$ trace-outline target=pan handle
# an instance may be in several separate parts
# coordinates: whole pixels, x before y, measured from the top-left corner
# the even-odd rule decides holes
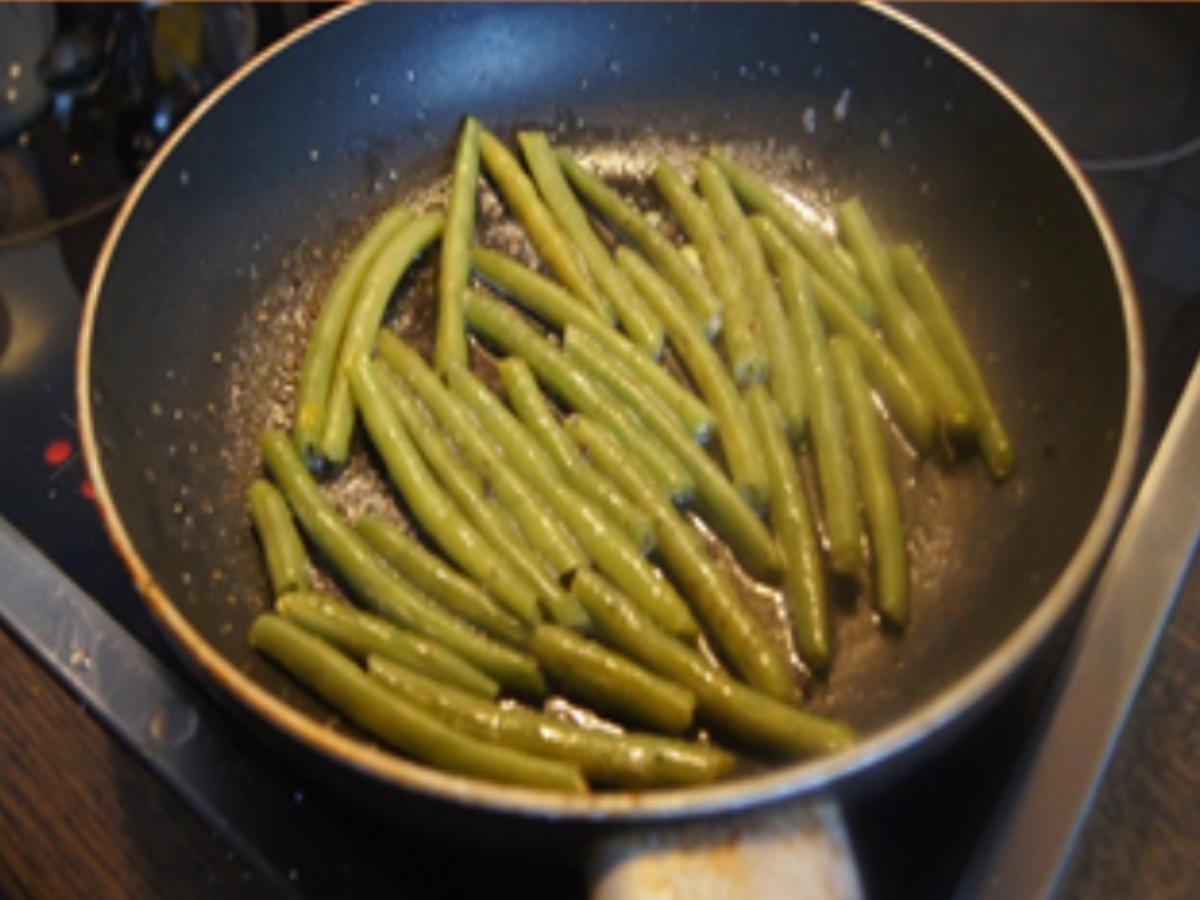
[[[864,896],[839,806],[831,800],[817,801],[805,800],[727,816],[681,824],[666,824],[623,832],[602,841],[592,849],[588,872],[592,900],[699,900],[740,897],[774,900],[809,897],[825,900],[859,900]]]

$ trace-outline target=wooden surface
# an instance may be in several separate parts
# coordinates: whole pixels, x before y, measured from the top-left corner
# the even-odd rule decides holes
[[[258,898],[272,896],[239,858],[133,755],[118,743],[0,627],[0,807],[0,898],[88,898],[94,900],[137,898]]]

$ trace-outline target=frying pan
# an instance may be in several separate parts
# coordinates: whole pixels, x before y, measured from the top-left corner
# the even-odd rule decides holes
[[[1111,229],[1090,189],[1052,135],[996,78],[948,43],[890,10],[839,6],[420,5],[339,10],[255,60],[202,105],[140,178],[109,235],[88,294],[78,354],[80,421],[91,478],[110,535],[168,638],[200,679],[258,732],[347,790],[398,813],[463,833],[505,834],[548,844],[577,831],[689,820],[831,793],[897,771],[906,759],[944,739],[1016,673],[1071,608],[1106,546],[1130,483],[1140,426],[1141,348],[1130,282]],[[950,468],[895,452],[912,552],[913,624],[904,636],[884,634],[871,623],[866,592],[846,591],[837,613],[838,660],[828,681],[808,683],[809,708],[848,719],[866,736],[860,746],[833,757],[748,771],[718,786],[648,793],[616,792],[571,799],[434,772],[381,751],[349,729],[326,727],[330,714],[246,646],[245,631],[269,595],[244,510],[244,488],[258,472],[257,437],[267,424],[285,424],[306,329],[338,260],[379,210],[401,198],[437,201],[459,121],[475,113],[502,138],[532,124],[629,186],[660,152],[686,163],[713,141],[727,142],[819,214],[850,194],[860,193],[891,239],[921,242],[981,360],[1019,452],[1019,471],[1004,485],[992,485],[977,459]],[[391,502],[361,454],[328,489],[348,510],[376,509]],[[393,326],[419,334],[431,316],[428,303],[405,298],[395,303]],[[419,283],[399,293],[419,298]]]

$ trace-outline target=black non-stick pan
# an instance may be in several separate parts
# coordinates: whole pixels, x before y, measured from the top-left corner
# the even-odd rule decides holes
[[[548,822],[587,828],[724,813],[831,790],[868,773],[885,773],[950,730],[1010,678],[1069,610],[1102,553],[1129,483],[1140,422],[1141,352],[1129,281],[1110,228],[1086,183],[1049,132],[1006,88],[960,51],[890,11],[846,6],[718,5],[418,5],[342,9],[247,67],[203,105],[148,168],[116,220],[89,291],[80,347],[79,398],[89,468],[109,531],[158,621],[198,677],[255,726],[352,791],[399,812],[430,811],[449,828],[549,834]],[[859,193],[890,239],[920,242],[981,361],[1019,451],[1017,474],[996,486],[976,458],[952,467],[913,458],[894,442],[912,554],[913,623],[904,635],[888,635],[872,624],[867,593],[848,590],[837,611],[838,658],[828,681],[808,683],[809,707],[847,719],[865,734],[861,746],[837,756],[751,771],[712,787],[651,793],[599,793],[581,800],[491,785],[438,773],[376,749],[358,733],[325,725],[331,715],[247,647],[246,629],[269,595],[244,507],[244,488],[260,470],[256,438],[267,424],[285,424],[306,330],[339,259],[377,212],[400,199],[439,203],[458,125],[471,112],[505,140],[519,127],[538,126],[630,189],[660,152],[687,165],[712,142],[726,143],[819,213]],[[348,509],[379,508],[392,502],[361,455],[328,490]],[[418,334],[430,317],[420,284],[406,284],[390,325]]]

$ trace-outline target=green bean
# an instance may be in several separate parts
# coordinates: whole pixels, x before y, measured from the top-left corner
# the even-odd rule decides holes
[[[702,199],[698,200],[698,217],[701,222],[706,218],[724,254],[729,273],[719,275],[725,280],[723,322],[726,355],[736,382],[743,385],[766,380],[772,363],[766,343],[766,324],[761,317],[761,310],[756,291],[762,285],[757,285],[746,254],[747,245],[732,213],[740,214],[736,201],[716,166],[709,160],[701,160],[697,166],[697,182]]]
[[[991,398],[979,368],[934,280],[911,246],[902,246],[892,250],[890,257],[893,273],[902,290],[922,320],[931,337],[935,341],[970,402],[979,445],[993,477],[1001,481],[1011,473],[1015,460],[1012,444]]]
[[[575,697],[620,720],[633,721],[657,731],[675,734],[685,731],[691,725],[696,698],[687,690],[654,674],[597,643],[555,626],[540,626],[532,637],[529,646],[545,672],[555,679],[569,696]]]
[[[394,626],[387,620],[357,609],[342,601],[317,594],[298,592],[280,596],[275,605],[276,612],[311,633],[333,644],[349,655],[363,662],[371,652],[401,662],[437,679],[482,696],[493,698],[499,694],[498,682],[439,643]]]
[[[600,343],[576,326],[568,325],[563,332],[561,345],[566,357],[574,362],[591,377],[606,388],[618,399],[629,406],[644,421],[658,420],[664,423],[663,430],[669,430],[697,448],[696,452],[703,454],[674,412],[661,398],[643,384],[634,372],[617,359],[608,354]],[[670,451],[672,443],[660,435],[660,439]],[[651,427],[651,431],[657,432],[657,428]],[[679,460],[686,466],[686,460]]]
[[[729,481],[711,457],[692,441],[674,416],[658,405],[654,396],[621,370],[619,364],[605,357],[602,349],[584,334],[568,326],[565,344],[568,357],[573,359],[637,413],[651,431],[684,465],[695,480],[698,505],[719,532],[730,537],[739,547],[743,544],[750,548],[746,567],[767,578],[777,568],[778,559],[773,557],[769,536],[747,501]]]
[[[560,426],[527,363],[519,357],[505,357],[498,362],[497,366],[510,403],[518,417],[550,457],[557,468],[570,484],[595,503],[632,539],[644,555],[652,552],[657,544],[650,519],[623,495],[611,482],[586,462]]]
[[[778,550],[763,524],[749,504],[761,504],[767,492],[765,465],[740,397],[716,353],[680,313],[678,302],[670,288],[636,252],[623,248],[618,253],[619,261],[652,300],[667,328],[670,341],[717,414],[722,447],[737,486],[735,491],[726,479],[707,476],[697,480],[698,498],[709,522],[725,539],[748,571],[757,578],[771,580],[779,574],[781,561]]]
[[[473,417],[480,431],[494,441],[499,450],[535,489],[545,493],[542,487],[552,482],[561,483],[561,478],[553,462],[542,446],[505,405],[499,397],[465,366],[454,366],[446,375],[447,387],[455,399],[447,402],[456,405],[461,410],[460,417]]]
[[[452,367],[448,373],[451,390],[462,399],[512,462],[570,527],[598,568],[643,604],[655,619],[671,633],[691,636],[698,632],[697,626],[686,606],[660,572],[642,558],[638,547],[597,508],[563,482],[548,455],[492,392],[462,367]]]
[[[560,151],[558,155],[559,162],[572,185],[606,219],[629,237],[660,268],[686,301],[692,313],[700,322],[703,333],[710,338],[721,329],[722,302],[700,275],[683,257],[676,246],[656,229],[633,205],[628,203],[600,179],[588,172],[570,156]]]
[[[765,451],[772,485],[770,500],[771,521],[780,541],[786,562],[784,582],[784,595],[790,615],[795,642],[802,659],[816,672],[827,672],[832,655],[832,635],[826,586],[817,538],[808,516],[794,457],[787,443],[782,420],[769,394],[758,385],[747,391],[747,405],[759,440]]]
[[[577,766],[589,780],[625,787],[702,783],[712,781],[732,768],[733,758],[722,750],[700,744],[642,734],[614,734],[596,729],[585,728],[515,705],[500,706],[442,684],[381,658],[368,659],[369,674],[379,683],[457,729],[476,738]]]
[[[739,597],[730,577],[721,564],[712,558],[698,534],[658,492],[636,464],[630,465],[621,452],[618,444],[601,427],[579,415],[567,419],[567,431],[598,468],[612,479],[654,519],[661,555],[674,580],[679,584],[705,626],[707,636],[744,679],[754,686],[777,698],[791,700],[798,696],[797,688],[784,656],[771,643],[765,631]]]
[[[946,436],[959,436],[970,433],[972,421],[970,404],[921,320],[908,305],[896,286],[885,251],[859,199],[855,197],[843,204],[837,214],[839,230],[858,263],[860,272],[879,305],[879,314],[885,335],[930,398]]]
[[[405,382],[398,378],[388,378],[386,385],[390,400],[429,466],[437,475],[443,486],[480,532],[536,589],[540,602],[555,621],[571,623],[573,615],[577,615],[577,605],[565,594],[552,567],[529,545],[517,526],[492,497],[485,495],[478,474],[457,453],[427,410],[422,406]],[[380,341],[381,355],[388,355],[388,344],[400,339],[383,332]]]
[[[509,688],[535,696],[545,693],[545,685],[535,662],[529,657],[489,638],[418,591],[387,566],[339,515],[308,472],[286,435],[276,430],[268,430],[262,438],[263,456],[273,478],[287,499],[301,525],[315,546],[343,577],[351,589],[379,614],[396,624],[441,642]]]
[[[699,716],[739,742],[781,755],[807,755],[836,752],[853,745],[858,740],[853,730],[843,724],[801,710],[760,693],[733,680],[681,642],[662,632],[641,610],[596,574],[585,570],[575,575],[571,588],[590,615],[604,641],[652,670],[690,690],[696,697]]]
[[[780,231],[765,217],[755,216],[754,226],[776,269],[787,308],[790,330],[799,357],[804,362],[811,423],[811,437],[823,505],[832,568],[839,573],[853,574],[862,561],[862,532],[858,489],[839,397],[830,362],[825,331],[817,311],[805,265]]]
[[[398,416],[388,401],[383,384],[388,375],[380,360],[361,359],[350,373],[352,389],[367,431],[393,482],[401,493],[415,518],[449,558],[484,585],[488,592],[527,625],[536,625],[540,620],[536,592],[473,527],[460,510],[444,493],[425,464]]]
[[[918,452],[926,454],[933,446],[935,427],[935,413],[920,387],[878,334],[867,325],[817,271],[810,269],[809,273],[816,302],[823,318],[831,330],[850,339],[861,356],[869,378],[879,392],[887,408]]]
[[[369,516],[356,521],[354,528],[385,561],[416,586],[476,626],[510,643],[521,644],[528,635],[520,621],[502,609],[480,585],[459,573],[440,558],[424,548],[419,541],[407,534],[397,525],[377,517]]]
[[[740,384],[764,380],[767,370],[767,357],[763,342],[762,328],[737,264],[730,252],[708,205],[696,195],[677,170],[664,160],[660,160],[654,174],[655,184],[687,234],[695,243],[703,268],[721,301],[723,309],[722,338],[735,380]]]
[[[738,261],[747,293],[756,307],[756,314],[763,330],[762,337],[769,365],[768,380],[772,395],[784,418],[790,438],[797,441],[803,433],[805,420],[805,390],[799,362],[794,352],[780,298],[767,267],[763,251],[727,180],[713,160],[704,160],[698,166],[700,184],[730,242],[734,257]]]
[[[257,617],[249,630],[249,642],[351,720],[403,752],[423,762],[447,770],[490,780],[574,793],[584,793],[587,789],[577,766],[541,759],[472,739],[448,727],[429,714],[391,693],[333,647],[279,616],[267,612]]]
[[[550,325],[561,331],[569,324],[574,324],[602,343],[607,351],[631,368],[668,403],[699,442],[704,443],[712,433],[713,414],[704,403],[662,367],[641,352],[627,339],[577,303],[559,286],[522,265],[511,257],[477,246],[472,252],[472,261],[480,273]]]
[[[321,438],[321,452],[326,459],[335,464],[342,464],[347,459],[354,422],[354,409],[349,383],[349,370],[360,357],[369,354],[375,342],[389,299],[406,270],[415,257],[441,233],[444,220],[441,213],[428,213],[414,219],[401,227],[381,248],[364,274],[358,296],[347,321],[330,392],[325,422]]]
[[[479,135],[481,128],[479,121],[473,117],[467,117],[462,128],[453,165],[444,236],[442,240],[438,274],[438,315],[434,353],[435,366],[440,373],[452,360],[466,365],[468,354],[461,305],[470,267],[469,250],[474,230],[476,193],[479,171]]]
[[[705,275],[704,265],[699,252],[695,244],[689,243],[685,243],[679,247],[679,252],[698,274]],[[705,211],[711,221],[711,215],[705,206]]]
[[[577,297],[607,322],[614,322],[614,310],[608,298],[596,289],[582,265],[575,248],[561,230],[517,160],[502,143],[487,131],[483,131],[480,138],[480,148],[483,162],[495,181],[505,199],[525,227],[536,250],[559,280]]]
[[[320,459],[318,446],[324,428],[334,368],[346,323],[367,270],[381,249],[413,215],[408,206],[397,206],[384,213],[358,243],[342,265],[323,303],[308,340],[296,391],[296,409],[293,436],[298,450],[309,466],[314,468]]]
[[[607,249],[595,232],[566,181],[546,135],[539,131],[518,132],[517,138],[534,179],[548,208],[582,256],[588,270],[601,290],[609,299],[622,326],[634,342],[652,357],[657,358],[661,352],[663,340],[662,325],[648,308],[624,275],[614,264]]]
[[[890,470],[883,436],[857,352],[846,339],[835,337],[829,342],[832,362],[846,415],[851,447],[858,470],[875,566],[874,592],[876,604],[883,618],[896,627],[903,627],[909,618],[907,553],[898,500]]]
[[[467,293],[466,314],[470,325],[493,343],[508,352],[526,359],[540,380],[571,406],[597,416],[614,428],[627,448],[645,464],[663,491],[676,498],[686,498],[696,490],[693,477],[659,442],[645,432],[645,425],[626,409],[604,388],[588,376],[556,347],[526,324],[515,310],[476,292]]]
[[[663,321],[671,344],[686,370],[714,412],[721,446],[736,486],[751,503],[759,504],[766,493],[765,473],[760,455],[755,445],[735,387],[717,353],[699,332],[675,291],[640,254],[630,248],[619,248],[617,252],[618,264],[624,268]]]
[[[745,205],[764,214],[774,222],[800,251],[809,263],[849,305],[860,318],[872,324],[876,317],[876,305],[871,293],[861,281],[855,268],[844,260],[838,246],[815,228],[802,220],[798,214],[755,173],[720,150],[714,150],[711,155],[731,184],[735,192]]]
[[[256,479],[248,490],[248,504],[251,518],[263,552],[273,593],[277,596],[292,591],[307,590],[309,586],[308,561],[306,552],[286,501],[274,485],[263,479]]]
[[[527,539],[549,562],[557,575],[561,576],[586,563],[586,556],[559,518],[545,508],[541,499],[515,470],[508,465],[489,439],[461,419],[447,403],[448,393],[441,382],[416,351],[394,336],[380,340],[380,355],[417,394],[445,429],[457,425],[451,435],[459,449],[484,477],[504,506],[515,519]],[[464,296],[468,303],[472,292],[468,290]]]

